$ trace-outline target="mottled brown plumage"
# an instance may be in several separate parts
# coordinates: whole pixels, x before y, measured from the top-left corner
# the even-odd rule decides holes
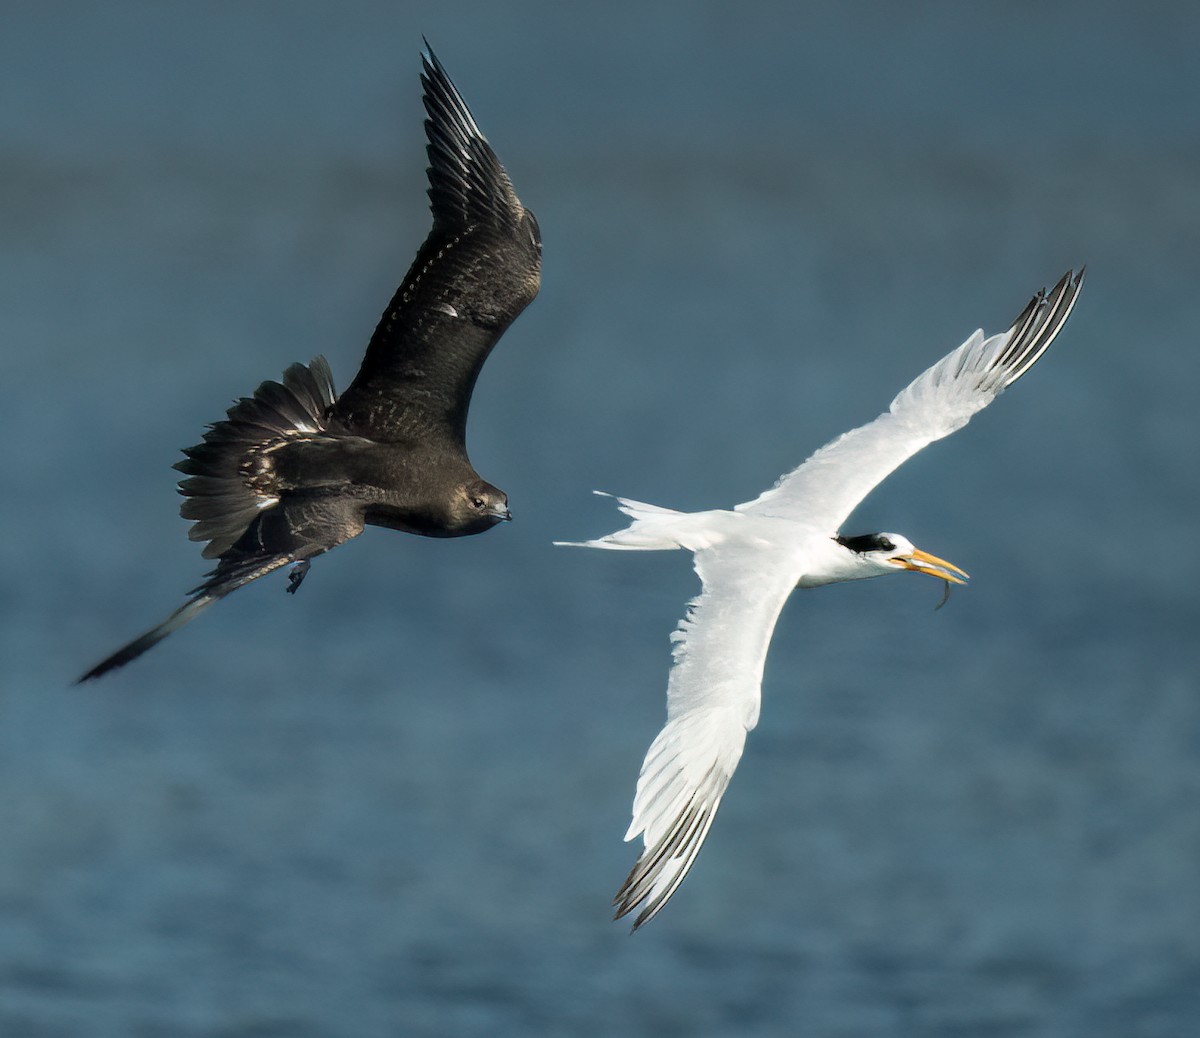
[[[236,403],[175,466],[183,472],[181,516],[195,522],[188,536],[207,543],[202,554],[220,561],[186,603],[162,623],[93,667],[79,681],[95,678],[135,658],[229,592],[281,567],[294,564],[287,591],[295,592],[314,557],[361,533],[367,523],[435,538],[477,534],[510,517],[505,494],[476,474],[466,451],[465,430],[472,391],[484,361],[505,330],[536,295],[540,281],[541,243],[537,220],[520,203],[505,172],[440,63],[428,48],[422,57],[432,229],[373,334],[358,374],[339,398],[324,358],[290,366],[281,382],[265,381],[252,396]]]

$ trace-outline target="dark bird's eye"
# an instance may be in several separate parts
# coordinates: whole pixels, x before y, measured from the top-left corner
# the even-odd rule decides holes
[[[483,509],[485,506],[485,502],[482,498],[478,497],[474,497],[471,502],[472,506],[476,509]]]
[[[526,210],[525,214],[526,220],[526,226],[532,243],[540,256],[542,253],[542,241],[539,224],[533,213]]]

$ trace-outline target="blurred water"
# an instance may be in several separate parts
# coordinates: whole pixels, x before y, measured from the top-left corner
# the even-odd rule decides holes
[[[1195,530],[1200,239],[1195,12],[1190,5],[910,5],[534,4],[172,5],[129,2],[10,10],[0,42],[0,304],[6,373],[0,660],[0,1035],[802,1035],[1179,1036],[1200,1024],[1200,767]],[[86,666],[172,609],[204,569],[177,516],[169,466],[225,404],[293,361],[325,352],[344,387],[379,312],[426,232],[417,52],[424,32],[438,49],[545,232],[544,289],[485,368],[473,405],[470,448],[479,471],[508,491],[518,521],[484,537],[442,543],[373,530],[318,563],[294,601],[279,578],[241,592],[135,665],[95,688],[66,687]],[[696,584],[685,556],[565,553],[548,542],[615,529],[618,517],[596,487],[682,508],[727,505],[754,495],[823,440],[876,414],[898,387],[980,325],[1000,329],[1039,286],[1086,260],[1090,279],[1069,328],[1033,376],[963,432],[924,453],[863,504],[853,530],[895,529],[969,569],[975,581],[935,615],[939,588],[909,579],[798,594],[784,612],[767,666],[763,717],[694,874],[664,914],[632,940],[606,905],[634,855],[621,843],[638,763],[662,719],[669,633]]]

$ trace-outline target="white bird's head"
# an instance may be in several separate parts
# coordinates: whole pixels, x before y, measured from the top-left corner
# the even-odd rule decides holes
[[[869,577],[905,570],[923,573],[953,584],[966,584],[969,577],[967,573],[947,561],[916,548],[907,538],[895,533],[883,532],[849,537],[839,535],[834,540],[852,554],[852,565],[857,571],[856,576]]]

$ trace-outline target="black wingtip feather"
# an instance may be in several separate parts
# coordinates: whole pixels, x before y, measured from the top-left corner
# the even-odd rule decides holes
[[[1068,270],[1048,293],[1044,288],[1038,292],[1012,324],[1007,343],[996,359],[992,370],[1000,377],[998,388],[1009,387],[1023,376],[1045,352],[1064,326],[1076,303],[1082,286],[1087,265],[1076,271]]]
[[[435,223],[447,226],[464,226],[483,221],[510,228],[519,221],[522,209],[507,175],[460,93],[429,45],[423,37],[422,70],[423,101],[427,114],[425,124],[427,140],[429,196]]]
[[[655,917],[671,899],[687,877],[706,838],[721,802],[721,791],[727,780],[715,765],[709,770],[670,827],[653,846],[645,847],[614,898],[615,920],[640,910],[631,927],[631,934]],[[666,881],[656,890],[665,876]]]

